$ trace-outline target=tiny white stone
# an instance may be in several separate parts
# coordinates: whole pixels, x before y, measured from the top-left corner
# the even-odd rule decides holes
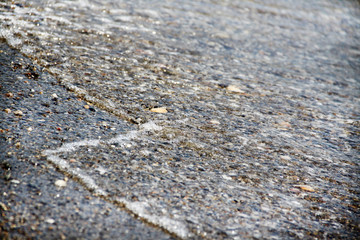
[[[281,159],[286,160],[291,160],[291,157],[287,155],[285,156],[280,156]]]
[[[224,174],[223,176],[222,174],[222,178],[226,180],[231,180],[233,179],[229,176]]]
[[[215,119],[208,121],[212,124],[219,124],[221,123],[217,120],[213,120]]]
[[[14,114],[20,116],[24,115],[22,111],[20,110],[16,110],[15,109]]]
[[[238,87],[234,85],[229,85],[226,89],[229,91],[239,93],[243,93],[245,92]]]
[[[67,184],[66,181],[62,180],[57,180],[55,183],[56,186],[59,187],[66,187]]]
[[[18,184],[21,182],[18,180],[13,179],[13,180],[10,181],[11,183]]]
[[[55,223],[55,220],[51,218],[49,218],[45,220],[45,222],[51,224]]]
[[[99,172],[100,175],[102,175],[108,172],[106,169],[101,166],[100,166],[95,169],[95,170]]]

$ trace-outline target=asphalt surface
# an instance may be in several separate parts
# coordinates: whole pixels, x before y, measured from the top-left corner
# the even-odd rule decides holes
[[[111,135],[114,128],[126,130],[130,127],[102,110],[83,107],[88,104],[60,86],[54,78],[45,73],[41,73],[41,69],[34,65],[17,51],[12,49],[2,40],[0,50],[0,65],[1,85],[0,89],[1,121],[0,125],[1,135],[1,170],[0,186],[1,190],[1,219],[0,236],[4,239],[172,239],[171,235],[130,213],[122,207],[94,196],[74,179],[60,171],[42,156],[43,149],[59,146],[65,141],[74,140],[91,137],[94,133],[98,134]],[[56,186],[55,181],[66,179],[66,188]],[[108,122],[109,126],[104,127],[99,124],[104,121]],[[15,111],[22,111],[22,114],[16,114]],[[67,131],[66,137],[62,132]],[[5,109],[11,110],[8,114]],[[58,96],[55,100],[53,94]]]
[[[67,90],[54,78],[17,51],[9,47],[3,40],[1,46],[1,62],[0,66],[1,76],[1,140],[1,207],[1,235],[3,239],[170,239],[180,237],[164,227],[156,225],[147,218],[139,216],[138,212],[125,207],[123,202],[105,197],[78,174],[72,174],[47,158],[44,149],[56,149],[69,142],[80,142],[85,139],[116,138],[119,132],[135,131],[138,127],[90,104]],[[353,218],[344,218],[342,223],[345,227],[340,234],[333,233],[328,236],[335,238],[358,238],[358,203],[355,197],[352,203],[347,205],[350,210],[354,212]],[[309,201],[322,202],[321,198],[314,196],[305,196]],[[242,176],[243,182],[251,184],[256,180]],[[66,186],[61,188],[55,184],[59,180],[65,180]],[[314,191],[305,187],[291,190],[297,193],[301,191]],[[298,238],[298,236],[286,233],[281,237]],[[305,237],[316,237],[325,238],[324,233],[317,235],[312,235]],[[255,237],[244,234],[246,239]],[[209,238],[217,238],[215,234]],[[264,238],[260,235],[254,238]],[[354,134],[358,130],[352,129]],[[204,171],[202,168],[195,171]],[[353,146],[356,150],[357,143]],[[193,236],[189,238],[200,238]]]
[[[360,12],[352,6],[360,6],[354,1],[279,1],[275,4],[265,1],[182,1],[128,1],[57,1],[27,0],[17,2],[5,1],[1,3],[0,94],[1,171],[0,182],[1,237],[8,239],[286,239],[358,239],[360,230],[359,209],[360,182],[359,153],[359,121],[360,83],[359,40]]]

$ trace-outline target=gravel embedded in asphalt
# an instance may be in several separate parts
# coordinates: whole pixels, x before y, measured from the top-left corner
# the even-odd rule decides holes
[[[91,1],[84,3],[80,1],[52,2],[40,0],[20,0],[15,4],[11,1],[0,2],[0,36],[4,38],[1,47],[1,149],[1,166],[3,194],[0,200],[3,218],[1,232],[12,237],[66,238],[70,237],[101,238],[182,238],[239,239],[250,238],[297,239],[316,238],[359,239],[359,92],[359,4],[355,1],[337,1],[317,0],[311,1],[279,0],[275,4],[265,1],[157,1]]]
[[[73,178],[69,177],[47,161],[42,156],[43,149],[58,147],[65,141],[73,141],[88,137],[114,134],[111,128],[125,131],[132,128],[116,118],[99,109],[95,112],[82,108],[86,103],[57,84],[57,80],[38,69],[36,79],[27,77],[27,71],[29,67],[34,68],[31,61],[9,46],[1,39],[0,46],[0,74],[1,78],[0,89],[0,137],[0,188],[1,192],[0,201],[0,235],[2,239],[135,239],[172,239],[171,235],[141,220],[122,207],[99,198],[95,197]],[[56,181],[67,179],[66,186],[58,187]],[[13,109],[9,114],[3,109]],[[57,100],[52,99],[54,94],[58,96]],[[24,114],[16,114],[15,111],[22,111]]]

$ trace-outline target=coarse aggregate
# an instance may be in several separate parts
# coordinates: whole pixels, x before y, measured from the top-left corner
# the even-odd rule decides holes
[[[65,239],[80,228],[77,237],[98,238],[105,228],[105,237],[212,239],[358,239],[360,230],[359,209],[359,160],[360,30],[360,7],[357,1],[184,1],[180,4],[175,1],[38,1],[1,2],[1,35],[6,41],[2,42],[2,69],[6,80],[2,86],[2,126],[4,157],[2,168],[6,189],[16,188],[27,179],[35,179],[34,174],[18,177],[8,165],[20,164],[19,172],[26,172],[25,168],[37,169],[43,180],[33,185],[58,207],[37,215],[41,220],[38,228],[46,237],[61,233]],[[7,223],[2,225],[2,231],[10,234],[33,234],[29,216],[19,219],[13,217],[23,209],[12,207],[8,192],[1,201]],[[80,213],[58,229],[52,226],[65,214],[78,207]],[[20,199],[21,206],[29,212],[35,204],[26,204]],[[25,188],[18,197],[35,196]],[[71,200],[55,200],[60,191]],[[82,225],[89,220],[94,226]],[[20,231],[12,225],[27,228]],[[118,236],[113,228],[121,229]],[[44,229],[50,224],[54,229]],[[92,204],[100,206],[93,210]]]
[[[0,235],[1,239],[173,239],[170,235],[145,223],[120,207],[102,199],[95,197],[74,179],[60,171],[42,157],[43,149],[56,148],[66,141],[74,141],[88,137],[111,136],[115,129],[129,130],[130,126],[101,110],[90,110],[83,107],[87,103],[57,84],[57,80],[47,74],[41,73],[41,68],[33,63],[16,50],[10,48],[3,39],[0,43],[0,106],[1,110],[0,133]],[[66,187],[62,188],[55,185],[57,181],[66,181]],[[12,113],[19,109],[24,113],[20,116]],[[29,69],[35,70],[29,78]],[[10,114],[2,110],[11,108]],[[58,96],[56,100],[52,99],[54,93]]]

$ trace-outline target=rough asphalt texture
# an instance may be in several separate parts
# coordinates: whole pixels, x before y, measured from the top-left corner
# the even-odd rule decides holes
[[[265,2],[257,4],[252,1],[204,1],[207,8],[195,1],[185,1],[182,7],[174,1],[152,1],[158,4],[142,10],[146,1],[105,1],[82,5],[82,1],[69,1],[65,4],[26,0],[16,5],[9,1],[2,2],[1,35],[7,40],[1,42],[1,102],[1,234],[6,238],[75,238],[98,239],[126,238],[155,239],[182,237],[188,239],[290,239],[359,239],[359,92],[359,12],[349,7],[356,2],[319,1],[279,1],[279,7]],[[21,51],[24,55],[10,48],[7,44]]]
[[[1,81],[0,93],[1,121],[0,125],[1,135],[0,142],[1,165],[0,172],[1,206],[0,235],[2,239],[121,239],[172,239],[170,235],[136,218],[120,207],[93,196],[79,184],[76,180],[68,179],[66,188],[57,188],[54,181],[64,179],[64,175],[41,157],[42,149],[60,145],[63,141],[74,140],[89,137],[94,132],[112,135],[110,127],[104,128],[96,124],[101,121],[111,122],[111,128],[125,129],[129,128],[116,118],[98,109],[84,109],[86,103],[76,97],[57,84],[56,80],[47,74],[43,74],[27,59],[16,51],[12,49],[2,40],[0,44],[0,71]],[[23,111],[23,116],[18,116],[13,113],[17,110]],[[65,137],[59,133],[63,131],[69,132]],[[55,100],[51,95],[55,93],[59,97]],[[3,109],[11,109],[12,113],[6,113]],[[15,95],[9,97],[8,92]]]
[[[0,94],[1,116],[1,170],[1,207],[1,235],[3,239],[21,239],[25,238],[42,239],[172,239],[171,234],[141,220],[124,209],[100,198],[95,197],[74,179],[69,178],[47,161],[42,154],[42,150],[59,146],[64,142],[74,141],[86,138],[96,137],[101,133],[105,136],[115,136],[114,129],[129,130],[130,126],[117,118],[95,107],[84,108],[87,103],[77,97],[63,87],[58,85],[56,80],[47,73],[42,73],[40,68],[2,41],[0,66],[1,78]],[[348,205],[349,210],[354,212],[353,218],[343,219],[348,234],[343,235],[355,239],[358,233],[358,203],[355,198],[353,203]],[[67,188],[55,187],[55,181],[66,178]],[[110,122],[111,126],[102,126],[100,122]],[[20,110],[23,114],[15,114],[15,110]],[[335,233],[334,238],[343,238]],[[316,197],[310,201],[320,201]],[[355,134],[357,130],[351,129]],[[10,109],[11,113],[4,110]],[[66,131],[66,135],[60,133]]]

